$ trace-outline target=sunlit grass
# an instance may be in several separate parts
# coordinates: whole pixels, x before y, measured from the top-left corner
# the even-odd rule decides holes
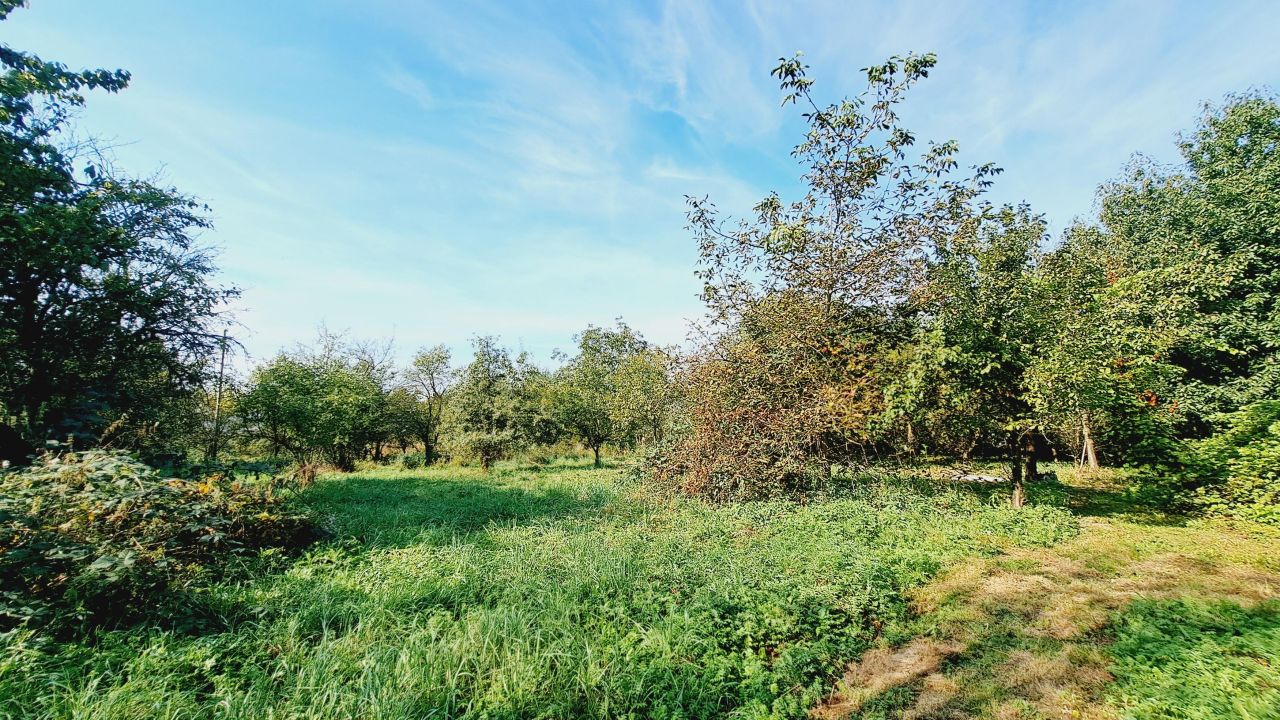
[[[858,680],[839,699],[865,717],[1077,718],[1163,720],[1201,718],[1280,718],[1274,671],[1278,625],[1276,599],[1280,594],[1280,537],[1257,530],[1146,511],[1104,476],[1070,477],[1055,492],[1082,516],[1080,535],[1051,547],[1019,549],[955,566],[932,581],[908,592],[919,615],[881,640],[883,647],[850,672]],[[917,666],[913,672],[902,672],[909,660]]]
[[[665,496],[610,469],[596,470],[570,460],[547,467],[503,466],[491,475],[452,466],[411,472],[391,469],[323,478],[304,498],[334,532],[332,537],[298,560],[248,581],[207,588],[203,605],[216,621],[199,633],[136,629],[105,632],[83,643],[59,644],[37,637],[11,638],[0,661],[0,707],[9,717],[176,718],[667,717],[802,716],[827,693],[841,667],[909,614],[905,595],[950,563],[1012,547],[1047,545],[1074,534],[1074,521],[1051,507],[1015,512],[958,489],[929,492],[897,484],[855,485],[806,504],[778,502],[718,506]]]

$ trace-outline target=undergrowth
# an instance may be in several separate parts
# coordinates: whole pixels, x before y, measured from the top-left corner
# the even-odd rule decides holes
[[[1280,601],[1270,601],[1248,609],[1236,603],[1179,600],[1133,602],[1117,619],[1114,627],[1115,641],[1109,648],[1115,683],[1110,689],[1110,699],[1126,716],[1154,720],[1210,720],[1218,718],[1240,718],[1248,720],[1273,720],[1280,717]]]

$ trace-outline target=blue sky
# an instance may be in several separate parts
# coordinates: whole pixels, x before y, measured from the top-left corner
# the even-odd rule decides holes
[[[855,93],[864,85],[858,68],[908,50],[938,52],[940,66],[914,93],[904,114],[920,139],[958,139],[966,162],[1002,165],[993,200],[1030,202],[1057,234],[1071,219],[1092,213],[1094,191],[1136,152],[1174,161],[1174,134],[1193,125],[1200,103],[1250,88],[1280,86],[1280,3],[884,2],[571,3],[187,0],[36,0],[0,26],[5,43],[74,65],[127,68],[135,80],[120,96],[94,95],[82,120],[83,129],[117,144],[119,165],[138,175],[155,172],[211,204],[216,228],[204,238],[221,248],[225,278],[246,291],[238,306],[243,341],[255,359],[313,337],[319,323],[363,337],[394,337],[401,354],[441,341],[463,352],[473,334],[494,334],[544,360],[588,323],[607,324],[618,315],[660,343],[682,341],[688,319],[698,316],[695,245],[683,227],[684,194],[709,195],[726,211],[744,211],[771,188],[793,196],[800,171],[788,155],[801,130],[794,108],[782,109],[770,70],[780,56],[804,50],[822,99]]]

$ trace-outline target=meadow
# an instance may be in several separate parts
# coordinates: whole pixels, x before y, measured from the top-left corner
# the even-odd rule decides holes
[[[0,672],[0,704],[6,717],[118,718],[714,717],[801,717],[827,695],[842,666],[910,616],[904,592],[965,558],[998,554],[1003,548],[1047,546],[1076,534],[1076,522],[1063,510],[1045,507],[1014,511],[968,492],[898,483],[850,484],[803,503],[788,501],[719,505],[661,494],[613,469],[562,460],[542,467],[503,464],[490,475],[469,468],[383,469],[324,477],[300,498],[329,527],[330,537],[297,559],[280,559],[199,591],[190,601],[199,621],[165,627],[116,629],[68,643],[17,637],[5,647]]]
[[[151,90],[97,114],[95,98],[129,88],[130,70],[71,66],[0,42],[0,720],[735,718],[1065,720],[1280,720],[1280,96],[1263,88],[1276,69],[1231,34],[1221,74],[1191,28],[1232,28],[1257,12],[1237,9],[1169,33],[1148,78],[1076,41],[1082,62],[1062,61],[1032,36],[1048,26],[1098,36],[1057,9],[995,24],[970,12],[887,24],[946,50],[875,56],[843,40],[761,66],[787,28],[846,27],[808,9],[749,12],[739,22],[632,8],[620,19],[584,7],[544,34],[506,9],[465,13],[472,32],[378,37],[374,27],[413,26],[409,11],[390,7],[323,33],[325,8],[262,22],[254,73],[225,73],[228,53],[169,52],[187,36],[241,38],[254,23],[187,19],[169,33],[134,26],[174,14],[109,8],[94,22],[73,11],[56,30],[22,0],[0,0],[6,32],[36,18],[35,44],[136,61]],[[681,28],[765,28],[768,42],[732,55]],[[199,151],[174,170],[206,167],[192,194],[149,165],[168,145]],[[966,21],[1015,39],[1011,54],[963,56]],[[1122,95],[1163,116],[1152,125],[1115,103],[1077,102],[1107,89],[1090,72],[1123,78]],[[409,172],[385,193],[353,157]],[[486,48],[484,23],[500,18],[521,36]],[[991,60],[1029,82],[1024,93],[992,74]],[[860,19],[878,52],[901,43]],[[290,68],[331,85],[309,98]],[[916,108],[917,85],[954,84]],[[1048,124],[1055,93],[1077,110]],[[789,121],[763,113],[768,84]],[[294,45],[323,35],[342,39],[330,49]],[[135,129],[161,145],[133,154]],[[670,243],[683,206],[687,247]],[[611,25],[629,28],[622,43],[599,39]],[[270,153],[251,143],[279,131]]]
[[[1210,711],[1248,687],[1273,689],[1246,702],[1261,719],[1276,698],[1274,669],[1260,662],[1280,638],[1280,606],[1238,597],[1249,586],[1264,599],[1278,568],[1275,539],[1234,539],[1235,555],[1221,553],[1222,530],[1187,529],[1165,519],[1100,519],[1118,510],[1084,488],[1050,485],[1019,511],[982,488],[969,489],[895,476],[850,479],[804,500],[717,504],[664,493],[618,469],[563,458],[543,466],[505,462],[491,472],[448,466],[416,470],[386,467],[325,476],[296,500],[321,518],[330,535],[298,557],[267,556],[185,595],[190,617],[61,640],[33,634],[10,636],[0,656],[0,716],[15,718],[427,718],[701,717],[914,716],[1052,717],[1042,711],[1076,698],[1112,713],[1136,707],[1131,717],[1219,717]],[[1176,573],[1162,588],[1148,587],[1149,603],[1088,593],[1077,611],[1092,613],[1080,637],[1034,631],[1054,598],[1080,596],[1080,586],[1021,586],[1009,579],[1055,577],[1039,566],[1083,546],[1096,569],[1070,577],[1097,591],[1110,576],[1132,574],[1120,556],[1132,551],[1132,562],[1192,550],[1217,558],[1212,573]],[[939,706],[938,687],[950,674],[956,690]],[[1217,630],[1192,638],[1177,629],[1183,623]],[[1182,591],[1195,576],[1210,604]],[[1040,673],[1041,697],[1027,691],[1027,672]],[[1216,574],[1233,579],[1227,588],[1205,583]],[[1062,682],[1073,675],[1099,680],[1092,685]],[[1114,658],[1102,639],[1118,635]],[[1020,680],[1007,672],[1011,662],[1025,669]]]

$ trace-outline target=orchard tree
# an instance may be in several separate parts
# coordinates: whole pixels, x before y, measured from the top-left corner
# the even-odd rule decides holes
[[[1161,297],[1145,297],[1150,290],[1125,278],[1126,272],[1109,235],[1097,228],[1080,225],[1069,228],[1061,245],[1046,256],[1036,271],[1044,293],[1047,334],[1040,353],[1034,357],[1028,376],[1031,400],[1046,422],[1067,429],[1063,434],[1078,440],[1080,464],[1094,471],[1100,467],[1100,445],[1110,450],[1112,458],[1122,459],[1127,449],[1150,442],[1153,430],[1161,437],[1168,437],[1172,425],[1149,422],[1160,418],[1149,413],[1148,399],[1168,395],[1178,373],[1162,360],[1162,347],[1166,354],[1169,344],[1152,333],[1128,325],[1135,320],[1130,310],[1164,301]]]
[[[1181,439],[1207,436],[1218,429],[1214,418],[1275,395],[1280,377],[1276,292],[1280,289],[1280,242],[1275,231],[1280,213],[1280,195],[1273,191],[1280,176],[1280,107],[1270,96],[1233,96],[1221,107],[1207,106],[1196,129],[1181,138],[1183,168],[1168,168],[1139,157],[1120,179],[1101,188],[1099,225],[1072,227],[1060,248],[1048,257],[1041,272],[1050,297],[1055,335],[1031,372],[1035,399],[1044,412],[1079,424],[1085,463],[1096,464],[1096,438],[1102,433],[1111,448],[1111,458],[1137,464],[1172,462],[1180,453]]]
[[[624,413],[619,400],[623,390],[623,371],[633,359],[641,356],[649,350],[648,343],[619,320],[616,329],[589,327],[577,336],[578,354],[568,360],[556,375],[554,389],[555,408],[561,424],[593,452],[595,467],[601,467],[600,451],[608,443],[624,443],[631,439],[634,427]],[[637,375],[638,369],[633,367],[631,379],[636,382],[645,379]]]
[[[630,441],[656,443],[663,440],[667,423],[679,400],[679,390],[672,377],[677,366],[673,350],[648,346],[624,358],[614,374],[613,382],[615,393],[610,404],[610,412],[613,422],[624,428],[624,433]]]
[[[517,368],[508,351],[499,345],[496,338],[485,336],[473,340],[474,358],[459,374],[453,400],[448,406],[456,433],[456,441],[464,451],[476,458],[484,470],[490,469],[495,461],[509,456],[521,446],[522,434],[519,430],[521,410],[519,401]]]
[[[516,419],[515,426],[519,446],[524,447],[532,445],[551,445],[561,440],[565,434],[565,428],[561,423],[555,405],[555,376],[535,363],[527,352],[521,352],[514,358]]]
[[[396,387],[387,393],[383,402],[383,421],[385,428],[386,440],[398,447],[403,455],[409,448],[421,441],[426,414],[424,405],[413,391],[406,387]]]
[[[808,192],[800,199],[786,204],[776,193],[756,204],[752,218],[728,224],[706,198],[690,198],[689,225],[699,245],[703,297],[712,318],[706,343],[686,376],[690,427],[665,460],[666,466],[723,495],[735,496],[793,491],[829,474],[832,463],[857,458],[874,445],[877,419],[883,417],[884,377],[873,371],[876,356],[897,342],[903,334],[902,310],[925,281],[930,254],[939,241],[956,236],[974,217],[973,203],[998,170],[990,165],[976,166],[970,174],[957,174],[956,143],[933,144],[917,154],[915,135],[899,122],[898,109],[908,90],[935,66],[934,55],[896,57],[865,70],[868,90],[854,98],[823,106],[812,94],[813,84],[799,58],[783,59],[774,71],[785,94],[784,104],[801,104],[808,131],[793,153],[804,166]]]
[[[422,444],[426,461],[429,465],[438,458],[441,430],[450,389],[454,382],[455,374],[450,365],[451,359],[450,351],[443,344],[417,351],[404,376],[406,387],[415,396],[418,406],[412,417],[413,431],[417,441]]]
[[[115,171],[105,154],[90,142],[74,140],[69,129],[89,90],[121,91],[130,80],[126,71],[72,70],[0,44],[0,302],[0,416],[28,440],[60,439],[69,434],[96,438],[107,426],[133,428],[120,436],[138,436],[137,429],[161,423],[209,374],[207,359],[217,353],[226,304],[238,291],[214,283],[214,254],[198,243],[198,233],[209,226],[206,208],[191,197],[151,180],[131,178]],[[0,0],[0,20],[21,4],[12,0]]]
[[[1280,106],[1272,96],[1231,96],[1222,107],[1207,106],[1196,128],[1180,139],[1184,167],[1172,170],[1141,159],[1134,163],[1124,179],[1103,188],[1101,222],[1115,259],[1115,282],[1108,299],[1135,349],[1168,365],[1180,375],[1170,394],[1158,395],[1157,404],[1178,416],[1180,433],[1199,437],[1213,431],[1211,417],[1275,395],[1280,388],[1280,306],[1280,195],[1275,189],[1280,181]]]
[[[1044,303],[1034,270],[1045,234],[1044,220],[1025,207],[997,209],[936,244],[936,258],[931,264],[928,283],[919,295],[926,341],[937,344],[939,351],[929,356],[940,359],[941,391],[934,395],[946,409],[941,418],[953,423],[957,415],[968,416],[970,431],[1006,447],[1010,456],[1015,506],[1024,504],[1023,480],[1034,480],[1037,474],[1036,459],[1044,432],[1029,395],[1028,369],[1042,349],[1045,332]]]
[[[293,353],[283,353],[252,372],[246,391],[239,401],[239,413],[254,436],[268,443],[273,453],[283,451],[301,464],[323,459],[341,470],[353,470],[356,460],[365,457],[370,447],[385,437],[385,396],[377,375],[371,366],[338,346],[322,340],[320,350],[301,349]]]

